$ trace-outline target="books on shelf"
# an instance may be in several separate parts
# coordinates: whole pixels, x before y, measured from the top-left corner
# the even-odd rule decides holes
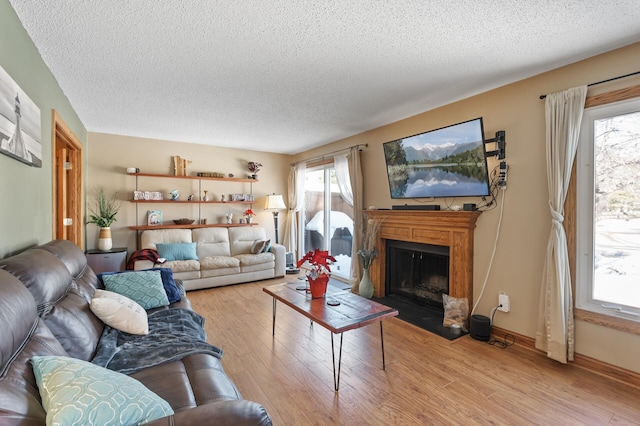
[[[162,211],[158,210],[148,210],[148,217],[147,224],[150,226],[158,225],[162,225]]]

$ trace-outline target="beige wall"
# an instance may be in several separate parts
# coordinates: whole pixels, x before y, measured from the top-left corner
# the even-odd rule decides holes
[[[510,167],[501,230],[492,269],[475,313],[488,315],[497,302],[497,293],[503,291],[511,295],[511,313],[496,313],[495,325],[534,338],[537,326],[539,293],[545,248],[550,227],[550,217],[548,207],[544,139],[544,102],[539,99],[539,95],[640,70],[640,43],[617,50],[473,97],[291,157],[279,155],[111,135],[91,133],[88,169],[89,188],[101,184],[112,190],[122,191],[121,198],[129,200],[136,180],[125,174],[125,167],[138,167],[148,172],[170,173],[171,155],[178,155],[194,161],[190,169],[242,174],[245,161],[261,161],[265,166],[254,189],[260,207],[262,196],[272,192],[285,193],[289,163],[302,160],[357,144],[370,144],[362,153],[365,188],[365,206],[390,207],[401,202],[390,200],[383,156],[382,144],[387,141],[481,116],[484,120],[486,138],[490,138],[499,130],[506,130],[507,158]],[[630,334],[579,321],[576,325],[577,352],[620,367],[640,372],[636,355],[640,353],[640,336]],[[500,209],[499,203],[495,209],[481,214],[475,231],[474,290],[476,301],[481,292],[496,235]],[[135,221],[135,205],[127,202],[114,227],[114,244],[120,246],[135,247],[135,234],[126,227]],[[632,78],[591,88],[590,94],[601,92],[635,82]],[[163,181],[141,185],[145,190],[173,190],[173,183]],[[87,228],[88,248],[96,245],[96,228],[91,224]],[[257,220],[272,232],[272,217],[263,211]],[[167,207],[163,207],[167,219],[188,216],[190,212],[178,211],[171,213]],[[461,198],[454,200],[456,204],[479,201],[474,199]],[[147,211],[146,205],[140,205],[141,213]],[[489,166],[493,167],[497,162],[491,158]]]
[[[198,205],[202,216],[210,223],[222,223],[227,212],[235,214],[233,220],[236,224],[242,213],[250,205],[236,204],[191,205],[166,203],[158,204],[136,204],[128,201],[132,199],[137,177],[126,174],[127,167],[136,167],[145,173],[173,174],[172,156],[176,155],[192,161],[186,170],[190,176],[199,171],[231,173],[236,177],[247,177],[248,173],[246,166],[248,161],[255,161],[264,164],[255,184],[245,183],[202,181],[201,190],[209,190],[208,195],[218,201],[223,193],[250,193],[252,185],[255,198],[253,210],[256,214],[254,221],[265,227],[268,237],[275,238],[273,214],[264,210],[265,195],[275,193],[286,195],[286,185],[290,162],[288,156],[254,151],[212,147],[202,145],[90,132],[87,171],[88,186],[87,197],[90,202],[92,190],[101,185],[110,193],[118,192],[118,196],[122,201],[122,207],[112,228],[114,247],[129,247],[129,253],[136,249],[136,232],[129,229],[132,224],[146,224],[146,210],[161,210],[165,221],[182,218],[198,218]],[[139,190],[162,191],[167,200],[169,190],[178,189],[182,201],[190,194],[198,195],[198,180],[138,177]],[[90,223],[86,228],[87,248],[96,248],[98,228]],[[285,212],[280,213],[279,234],[282,239]],[[136,205],[139,213],[136,218]]]
[[[29,247],[49,241],[52,237],[52,168],[51,147],[52,109],[55,109],[83,144],[86,139],[86,130],[53,76],[42,59],[17,17],[8,0],[0,0],[0,64],[12,78],[40,109],[41,123],[42,168],[34,168],[0,153],[0,236],[0,258],[12,255]]]
[[[492,308],[497,305],[498,293],[504,291],[511,296],[511,313],[496,313],[494,325],[531,337],[535,336],[537,326],[539,293],[544,257],[550,226],[546,176],[544,102],[539,99],[539,95],[594,82],[640,70],[640,42],[633,45],[469,98],[296,156],[295,161],[353,145],[368,143],[369,147],[363,151],[362,158],[365,187],[364,205],[388,208],[403,201],[390,199],[382,146],[384,142],[482,116],[484,120],[485,136],[490,139],[499,130],[506,130],[507,160],[509,165],[508,188],[504,195],[504,212],[497,249],[484,294],[475,313],[489,315]],[[630,334],[579,321],[576,325],[576,342],[577,352],[639,373],[640,336]],[[475,233],[474,292],[477,301],[487,271],[500,214],[499,204],[496,209],[484,213],[480,216]],[[593,87],[588,93],[601,92],[640,81],[629,78],[623,81]],[[471,198],[458,198],[454,203],[475,202]],[[444,205],[445,200],[438,199],[434,203]],[[491,169],[497,162],[492,159],[489,163]]]

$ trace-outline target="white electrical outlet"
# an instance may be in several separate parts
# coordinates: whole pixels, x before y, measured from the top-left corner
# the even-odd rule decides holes
[[[510,300],[509,296],[505,293],[500,291],[499,296],[499,302],[498,300],[500,307],[497,309],[503,312],[509,312],[510,310]]]

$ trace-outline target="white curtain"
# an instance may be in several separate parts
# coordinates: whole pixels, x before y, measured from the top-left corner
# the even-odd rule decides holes
[[[566,235],[563,227],[564,213],[564,204],[578,144],[581,122],[586,98],[587,86],[582,86],[547,95],[545,103],[546,131],[546,157],[549,203],[551,214],[551,229],[548,241],[542,281],[539,312],[538,330],[536,336],[536,348],[545,351],[548,357],[563,363],[574,360],[574,331],[573,300]]]
[[[349,170],[349,166],[346,153],[334,155],[334,165],[336,176],[337,182],[341,195],[344,200],[349,206],[353,206],[353,194],[350,177]]]
[[[361,247],[363,236],[363,186],[363,180],[360,155],[360,148],[356,146],[351,148],[349,153],[346,158],[348,165],[350,184],[352,190],[352,194],[354,218],[354,232],[352,240],[351,267],[351,277],[353,281],[352,292],[357,292],[361,274],[359,258],[356,251]]]
[[[299,239],[297,235],[297,217],[304,204],[304,186],[306,165],[303,163],[292,165],[288,178],[288,195],[287,193],[288,207],[287,214],[285,220],[285,230],[283,239],[283,243],[288,251],[293,252],[296,258],[300,257],[301,253],[297,253],[297,243]]]

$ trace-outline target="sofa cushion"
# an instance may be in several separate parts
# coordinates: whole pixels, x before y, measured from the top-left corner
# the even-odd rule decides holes
[[[200,271],[200,261],[196,260],[179,260],[177,261],[171,261],[165,262],[164,267],[169,268],[174,272],[174,276],[177,273],[183,272]],[[181,279],[185,279],[182,276]]]
[[[228,229],[231,253],[232,256],[236,256],[240,254],[251,254],[251,247],[256,240],[267,240],[265,228],[252,226],[250,227],[234,227]]]
[[[135,271],[131,272],[125,272],[120,274],[102,275],[106,290],[116,292],[133,300],[139,304],[145,309],[149,309],[169,305],[168,299],[162,283],[160,271]]]
[[[198,256],[196,250],[196,243],[161,243],[156,245],[159,256],[166,259],[166,261],[187,260],[198,260]]]
[[[230,256],[229,234],[226,228],[201,228],[199,229],[194,229],[192,237],[193,241],[197,243],[197,254],[200,259],[210,256]]]
[[[35,299],[39,315],[70,356],[86,360],[91,359],[105,325],[88,307],[97,283],[94,272],[86,264],[86,258],[82,250],[74,244],[64,240],[56,240],[47,244],[47,250],[43,250],[43,246],[29,249],[19,254],[0,261],[0,266],[18,278]],[[63,261],[64,253],[75,261]],[[72,275],[68,267],[72,267],[78,275]]]
[[[160,243],[189,243],[193,242],[192,237],[192,231],[189,229],[162,229],[160,230],[146,230],[141,234],[140,241],[140,248],[157,250],[156,244]]]
[[[117,293],[97,289],[95,293],[90,305],[92,311],[104,322],[108,325],[121,331],[132,334],[149,334],[147,313],[138,303],[128,298]]]
[[[88,424],[113,425],[145,423],[174,414],[169,404],[138,381],[123,374],[83,361],[67,357],[49,356],[37,356],[32,358],[33,369],[47,415],[47,424]]]
[[[234,257],[224,256],[210,256],[205,258],[200,261],[202,270],[207,270],[219,268],[229,268],[240,267],[240,260]]]
[[[238,274],[242,272],[240,267],[238,263],[238,266],[232,267],[221,268],[207,269],[203,269],[201,272],[201,278],[206,278],[224,276]]]
[[[161,275],[161,278],[165,292],[166,292],[169,303],[173,303],[177,302],[181,300],[181,294],[178,288],[174,278],[173,271],[169,268],[152,268],[150,269],[145,269],[148,271],[159,271]],[[114,272],[104,272],[99,275],[100,281],[106,275],[110,275],[131,272],[129,271],[118,271]]]
[[[241,272],[253,272],[271,269],[275,268],[275,256],[271,253],[261,253],[257,254],[242,254],[235,257],[240,261]]]

